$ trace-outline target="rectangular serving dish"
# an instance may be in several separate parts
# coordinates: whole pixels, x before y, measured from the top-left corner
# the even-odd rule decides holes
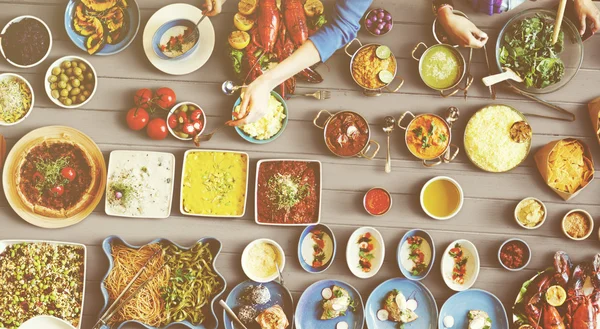
[[[85,296],[86,280],[87,264],[88,257],[87,256],[87,248],[85,245],[77,243],[56,241],[42,240],[10,240],[0,240],[0,253],[4,252],[7,247],[17,244],[26,243],[44,243],[52,245],[63,246],[68,246],[79,247],[83,249],[84,257],[83,267],[84,267],[83,275],[82,290],[82,296]],[[77,329],[81,329],[83,316],[84,304],[85,297],[81,298],[81,313],[79,317],[79,324]]]
[[[171,153],[164,152],[144,151],[116,150],[110,153],[107,175],[105,203],[105,213],[110,216],[132,218],[148,218],[161,219],[168,218],[170,215],[172,207],[175,173],[175,164],[176,166],[175,156]],[[171,187],[169,193],[168,210],[166,215],[159,214],[151,215],[131,215],[119,214],[111,211],[109,207],[109,187],[111,182],[110,179],[115,168],[116,157],[121,154],[151,154],[159,157],[160,155],[168,157],[172,160],[172,165],[170,171]]]
[[[112,244],[122,244],[130,248],[139,249],[146,245],[153,244],[171,244],[183,250],[188,250],[197,243],[204,243],[209,244],[211,253],[213,254],[213,259],[211,265],[212,269],[217,275],[222,285],[220,290],[210,301],[210,314],[206,314],[206,319],[204,323],[196,326],[188,321],[175,322],[166,324],[162,327],[153,327],[137,321],[127,321],[117,324],[100,326],[100,329],[109,329],[114,328],[119,329],[127,326],[127,324],[133,323],[138,324],[147,329],[161,329],[169,327],[176,324],[184,326],[191,329],[217,329],[219,326],[218,318],[215,312],[215,302],[225,291],[227,287],[226,281],[222,274],[216,269],[216,261],[222,248],[222,243],[218,239],[210,237],[201,238],[189,247],[184,247],[168,239],[160,238],[154,240],[146,244],[137,246],[128,243],[120,237],[115,235],[105,238],[102,244],[102,248],[109,262],[109,267],[105,275],[100,283],[101,292],[104,299],[104,304],[100,313],[100,317],[107,309],[111,303],[108,291],[105,286],[104,282],[113,269],[114,263],[111,250]]]
[[[321,219],[322,195],[322,163],[317,160],[295,159],[264,159],[258,161],[256,170],[255,189],[255,198],[254,202],[255,210],[255,222],[260,225],[273,226],[307,226],[319,224]],[[274,223],[269,223],[259,222],[258,209],[258,178],[260,169],[262,164],[266,162],[288,162],[290,161],[299,162],[314,163],[318,164],[318,179],[317,177],[318,185],[318,213],[316,222],[296,224]]]
[[[184,155],[181,175],[180,202],[180,210],[181,214],[188,216],[204,217],[227,218],[240,218],[244,216],[246,212],[247,201],[248,197],[249,173],[249,168],[250,158],[248,154],[244,152],[231,151],[221,150],[187,150]],[[243,210],[240,215],[225,215],[203,214],[195,214],[189,213],[184,210],[183,201],[183,196],[185,177],[187,159],[190,154],[196,152],[212,152],[225,153],[240,154],[246,157],[246,173],[245,192]]]

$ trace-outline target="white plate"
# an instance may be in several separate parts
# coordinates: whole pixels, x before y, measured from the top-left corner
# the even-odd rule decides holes
[[[196,22],[202,17],[202,13],[200,9],[192,5],[179,3],[165,6],[154,13],[145,26],[143,36],[143,43],[144,51],[148,59],[156,68],[165,73],[175,75],[183,75],[191,73],[202,67],[208,60],[213,52],[215,41],[215,34],[213,26],[209,18],[203,20],[198,27],[200,31],[200,44],[194,52],[187,57],[182,59],[166,60],[160,58],[155,54],[151,43],[155,32],[165,23],[174,19],[187,19]]]
[[[41,329],[39,328],[48,329],[76,329],[71,324],[63,320],[53,316],[40,315],[30,319],[23,323],[18,329]]]
[[[47,95],[50,100],[55,104],[63,108],[72,109],[81,107],[88,103],[94,96],[98,88],[98,78],[96,70],[90,62],[83,58],[78,56],[65,56],[58,59],[50,65],[45,75],[44,82],[44,87]],[[53,68],[60,67],[64,61],[78,61],[82,62],[87,65],[88,68],[91,69],[92,73],[94,76],[94,87],[89,96],[84,102],[77,104],[66,106],[68,105],[63,104],[57,99],[53,98],[51,94],[50,82],[48,80],[52,73]]]
[[[85,296],[87,263],[87,249],[85,245],[77,243],[67,242],[54,241],[40,240],[0,240],[0,253],[2,253],[7,247],[15,244],[26,243],[46,243],[52,245],[62,245],[78,247],[83,248],[84,255],[84,259],[83,264],[84,269],[83,273],[82,296]],[[76,329],[81,329],[83,315],[83,311],[81,311],[79,321],[79,325]],[[85,298],[82,298],[81,303],[81,310],[84,310],[84,302]]]
[[[346,252],[347,265],[352,273],[358,278],[365,279],[375,276],[380,269],[383,263],[385,255],[385,243],[380,233],[377,229],[370,227],[361,227],[353,232],[348,241]],[[371,271],[366,273],[361,270],[358,266],[359,262],[359,247],[357,242],[360,236],[368,232],[371,234],[374,245],[374,258],[371,263],[372,263]]]
[[[260,225],[273,226],[308,226],[320,224],[321,217],[322,199],[322,163],[317,160],[293,159],[266,159],[262,160],[259,160],[257,164],[255,184],[255,222]],[[311,163],[318,163],[319,170],[318,173],[319,177],[318,178],[318,212],[317,221],[315,222],[299,224],[269,223],[259,222],[258,217],[258,177],[261,164],[265,162],[283,162],[286,161],[291,161]]]
[[[452,241],[441,256],[441,273],[444,281],[449,288],[455,291],[461,291],[466,290],[472,287],[476,281],[480,270],[480,262],[478,252],[474,244],[468,240],[462,239]],[[468,258],[464,283],[462,284],[455,283],[452,279],[452,270],[454,267],[454,259],[447,253],[458,243],[462,247],[464,256]]]
[[[115,150],[110,153],[106,187],[105,208],[105,213],[110,216],[137,218],[167,218],[170,216],[173,196],[173,191],[175,183],[174,179],[176,162],[175,157],[172,153],[163,152],[139,151]],[[122,166],[123,166],[123,161],[128,162],[135,154],[145,155],[149,155],[146,162],[134,164],[139,166],[148,165],[150,161],[155,161],[161,156],[171,161],[170,166],[171,165],[169,176],[171,180],[171,186],[167,194],[168,199],[167,204],[168,209],[163,213],[149,213],[141,215],[131,215],[123,214],[113,211],[109,206],[108,196],[109,192],[109,187],[111,183],[111,177],[115,170],[116,162]],[[131,166],[127,166],[127,168],[131,168]]]

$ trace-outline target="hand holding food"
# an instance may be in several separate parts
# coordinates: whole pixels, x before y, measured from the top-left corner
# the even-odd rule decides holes
[[[231,120],[225,123],[230,126],[241,126],[258,121],[261,118],[269,112],[269,103],[270,93],[273,88],[269,83],[259,78],[248,86],[243,92],[242,101],[239,110],[233,113],[235,120]]]
[[[482,31],[474,24],[471,21],[464,17],[453,13],[451,7],[446,7],[441,9],[438,17],[440,22],[452,41],[462,47],[479,48],[483,47],[488,42],[488,35]]]
[[[221,13],[222,9],[222,0],[203,0],[203,6],[202,4],[203,12],[202,10],[203,15],[210,16],[215,16]]]

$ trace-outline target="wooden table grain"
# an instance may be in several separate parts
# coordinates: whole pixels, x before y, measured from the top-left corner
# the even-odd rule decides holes
[[[251,188],[245,217],[240,219],[204,219],[184,216],[179,213],[179,188],[175,188],[172,214],[168,219],[160,220],[116,218],[104,215],[104,200],[88,218],[79,224],[65,229],[49,230],[32,226],[19,218],[8,205],[3,193],[0,197],[0,239],[46,239],[78,242],[88,245],[88,271],[83,328],[91,328],[103,304],[99,287],[108,265],[100,246],[105,237],[115,234],[134,244],[144,244],[158,237],[169,238],[183,245],[191,244],[201,237],[212,236],[223,241],[223,251],[217,262],[218,269],[226,278],[229,289],[245,279],[240,263],[241,253],[246,244],[256,238],[267,237],[278,241],[286,251],[285,281],[297,301],[304,289],[317,280],[332,278],[343,280],[357,287],[365,301],[376,286],[387,279],[401,276],[395,255],[400,238],[408,229],[419,228],[430,231],[439,256],[450,242],[458,238],[470,239],[478,248],[481,260],[481,272],[474,287],[489,290],[501,299],[509,313],[521,283],[551,264],[554,251],[565,250],[578,262],[589,259],[600,250],[597,231],[585,242],[573,242],[562,235],[560,219],[569,209],[582,208],[600,218],[600,184],[597,178],[575,199],[565,202],[544,184],[535,166],[532,154],[547,142],[566,137],[580,138],[591,147],[594,157],[599,160],[599,148],[587,112],[586,102],[600,95],[600,37],[594,37],[586,43],[582,69],[568,85],[544,98],[576,113],[576,122],[566,122],[529,117],[534,132],[532,153],[522,165],[508,173],[494,174],[480,171],[461,153],[455,162],[425,169],[405,148],[402,131],[396,129],[392,136],[392,173],[384,173],[385,153],[383,149],[374,160],[337,158],[329,152],[323,142],[322,131],[313,126],[312,119],[320,109],[358,111],[371,123],[373,138],[384,145],[383,118],[387,115],[398,117],[403,111],[443,113],[450,105],[460,108],[460,117],[454,128],[455,141],[462,149],[462,137],[467,120],[477,110],[490,103],[511,105],[525,113],[551,113],[547,108],[502,90],[495,102],[490,99],[488,89],[479,82],[487,71],[482,51],[475,51],[472,68],[476,80],[466,103],[461,96],[444,99],[421,82],[411,50],[419,42],[434,43],[431,31],[432,17],[429,0],[376,0],[372,6],[385,7],[395,18],[395,28],[387,35],[377,38],[360,31],[360,41],[388,44],[397,57],[398,71],[407,81],[398,94],[385,94],[377,98],[365,97],[350,77],[348,56],[340,51],[317,70],[325,77],[320,85],[299,84],[300,93],[324,89],[332,91],[332,99],[322,101],[298,97],[289,101],[290,117],[287,129],[279,139],[267,145],[248,144],[232,130],[224,131],[205,144],[203,148],[248,151],[253,174],[258,159],[279,158],[317,159],[323,162],[323,196],[322,221],[333,229],[340,247],[331,268],[319,275],[303,272],[295,255],[301,228],[267,227],[254,224],[253,193]],[[62,21],[67,0],[0,0],[0,26],[19,15],[29,14],[42,18],[52,29],[54,41],[50,56],[43,64],[31,69],[18,69],[0,59],[0,71],[22,74],[32,83],[36,96],[35,108],[28,119],[16,126],[0,128],[9,149],[25,134],[33,129],[49,125],[65,125],[74,127],[89,135],[100,146],[107,162],[109,152],[120,149],[174,152],[177,161],[176,186],[180,184],[182,158],[189,145],[170,137],[163,141],[152,141],[143,134],[130,131],[125,124],[125,113],[132,105],[132,93],[139,88],[168,86],[176,91],[178,100],[194,101],[206,109],[208,130],[215,128],[228,118],[235,99],[224,96],[220,91],[221,83],[232,76],[226,52],[227,38],[238,1],[228,0],[220,17],[210,18],[216,28],[217,42],[212,57],[202,69],[184,76],[169,76],[155,69],[144,55],[141,37],[146,20],[169,0],[138,0],[142,15],[140,31],[133,44],[123,52],[112,56],[88,56],[74,46],[66,35]],[[55,107],[45,94],[42,81],[49,64],[58,58],[72,54],[85,57],[96,67],[99,80],[96,96],[83,108],[69,110]],[[369,225],[379,229],[385,239],[387,254],[381,271],[370,280],[358,279],[349,272],[344,255],[347,239],[355,228]],[[447,175],[457,180],[464,189],[465,201],[462,211],[450,221],[435,221],[425,215],[419,206],[419,192],[424,182],[437,175]],[[520,272],[508,272],[499,265],[497,254],[500,244],[509,237],[520,237],[531,245],[533,258],[528,268]],[[547,204],[548,221],[538,230],[523,230],[513,220],[513,210],[518,201],[527,196],[537,197]],[[369,217],[362,207],[363,193],[374,185],[384,187],[393,194],[394,208],[383,217]],[[491,38],[489,45],[493,45],[501,26],[515,13],[507,13],[490,17],[460,6]],[[454,293],[444,285],[437,260],[433,270],[423,282],[433,293],[439,306]],[[528,2],[516,10],[552,4],[548,2]],[[200,0],[181,0],[198,6]],[[335,0],[325,0],[330,11]],[[215,305],[221,323],[222,309]],[[253,187],[255,177],[251,174],[250,182]]]

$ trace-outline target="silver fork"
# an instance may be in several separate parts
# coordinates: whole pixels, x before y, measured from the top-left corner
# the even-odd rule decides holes
[[[312,97],[318,100],[323,100],[331,98],[331,92],[327,90],[320,90],[313,93],[301,94],[297,96],[301,96]]]

